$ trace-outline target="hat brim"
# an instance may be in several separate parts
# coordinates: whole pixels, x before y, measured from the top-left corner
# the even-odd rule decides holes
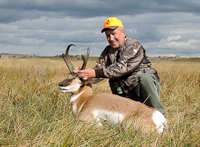
[[[102,28],[101,33],[105,32],[106,29],[111,29],[113,30],[119,27],[108,27],[103,29]]]

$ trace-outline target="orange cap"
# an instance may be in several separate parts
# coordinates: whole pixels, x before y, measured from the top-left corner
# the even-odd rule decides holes
[[[118,19],[115,17],[109,17],[104,23],[104,27],[101,32],[102,33],[107,29],[116,29],[118,27],[124,28],[123,27],[122,21]]]

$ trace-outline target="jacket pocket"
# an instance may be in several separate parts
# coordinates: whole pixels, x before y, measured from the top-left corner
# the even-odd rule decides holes
[[[128,89],[128,90],[132,90],[138,85],[139,77],[135,75],[132,75],[128,77],[125,82],[124,82]]]

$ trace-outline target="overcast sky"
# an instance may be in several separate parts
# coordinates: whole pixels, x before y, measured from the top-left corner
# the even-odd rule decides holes
[[[141,42],[146,51],[149,56],[165,55],[174,54],[181,56],[200,56],[200,0],[117,0],[43,0],[0,0],[0,53],[11,53],[47,56],[53,56],[59,54],[64,53],[67,46],[72,43],[76,44],[76,47],[72,47],[69,53],[73,55],[82,54],[86,54],[87,47],[90,47],[90,56],[99,56],[102,51],[108,44],[104,33],[100,33],[104,22],[108,17],[114,16],[122,20],[127,35]]]

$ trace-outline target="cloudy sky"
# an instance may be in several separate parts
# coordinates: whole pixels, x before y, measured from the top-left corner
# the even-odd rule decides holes
[[[0,0],[0,53],[11,53],[47,56],[52,56],[63,53],[68,45],[72,43],[76,44],[76,47],[71,47],[70,54],[74,55],[81,54],[85,54],[88,46],[91,50],[90,56],[99,56],[102,51],[108,44],[104,33],[100,33],[104,22],[108,17],[114,16],[122,20],[127,35],[136,39],[144,46],[148,55],[151,56],[175,54],[181,56],[200,56],[200,0],[117,0],[43,0]]]

